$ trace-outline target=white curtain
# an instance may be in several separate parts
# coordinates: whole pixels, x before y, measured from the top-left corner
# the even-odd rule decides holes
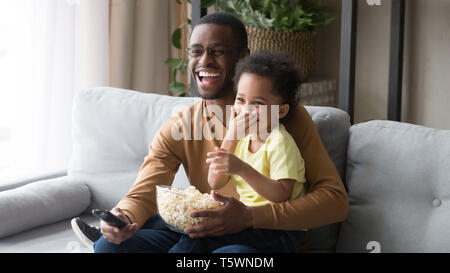
[[[94,86],[107,86],[109,82],[109,0],[0,0],[0,183],[8,177],[52,170],[66,169],[71,151],[71,113],[73,97],[79,90]]]

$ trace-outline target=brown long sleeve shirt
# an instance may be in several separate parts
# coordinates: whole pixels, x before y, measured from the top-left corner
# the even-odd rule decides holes
[[[221,137],[226,131],[224,125],[213,115],[208,116],[206,109],[206,102],[202,100],[173,116],[160,128],[150,146],[148,154],[145,158],[133,187],[117,206],[123,210],[128,217],[140,227],[156,212],[156,190],[155,185],[171,185],[180,164],[184,166],[189,182],[202,192],[210,192],[211,189],[207,181],[208,173],[208,166],[205,162],[207,152],[214,151],[214,147],[221,145]],[[290,200],[282,203],[274,203],[255,207],[251,207],[253,216],[253,228],[296,230],[312,228],[345,220],[348,210],[348,197],[343,184],[336,169],[322,143],[316,127],[309,114],[303,106],[299,105],[288,118],[281,120],[286,128],[293,137],[305,161],[306,176],[308,183],[308,193],[294,200]],[[219,193],[237,198],[238,196],[232,184],[228,183]]]

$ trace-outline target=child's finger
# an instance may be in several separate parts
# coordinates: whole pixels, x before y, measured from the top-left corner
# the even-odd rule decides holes
[[[236,111],[234,107],[231,107],[231,117],[234,118],[238,115],[237,114]]]
[[[226,150],[216,146],[215,148],[216,152],[226,152]]]
[[[256,123],[257,123],[257,121],[258,119],[256,114],[252,114],[249,119],[248,123],[248,127],[250,127]]]
[[[224,157],[220,158],[221,157],[215,157],[213,158],[207,159],[206,162],[208,165],[221,164],[224,162]]]
[[[224,169],[216,170],[218,169],[214,169],[211,171],[215,174],[222,175],[226,175],[230,174],[228,170]]]
[[[228,154],[228,152],[222,151],[218,152],[209,152],[207,153],[207,157],[211,158],[216,157],[222,157]]]

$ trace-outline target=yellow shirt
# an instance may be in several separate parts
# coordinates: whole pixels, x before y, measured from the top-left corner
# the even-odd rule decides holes
[[[291,179],[296,180],[291,196],[290,200],[294,199],[301,195],[305,195],[304,183],[306,182],[305,175],[305,166],[304,161],[296,144],[293,138],[281,123],[278,128],[272,130],[264,145],[255,153],[250,152],[249,148],[251,136],[249,135],[239,141],[234,154],[265,176],[274,180],[287,179]],[[236,188],[236,190],[240,197],[239,200],[248,206],[259,206],[272,203],[260,195],[243,179],[237,175],[232,175],[231,179]]]

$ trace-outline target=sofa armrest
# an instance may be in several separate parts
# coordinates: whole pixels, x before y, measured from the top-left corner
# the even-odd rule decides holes
[[[2,178],[0,184],[0,192],[20,187],[30,183],[32,183],[44,180],[62,177],[67,175],[67,169],[60,169],[62,170],[57,170],[41,172],[28,173],[28,174],[17,176]]]
[[[23,186],[0,192],[0,238],[24,231],[38,226],[55,223],[59,221],[77,216],[84,212],[90,204],[91,193],[88,187],[82,182],[67,176],[37,181]]]

